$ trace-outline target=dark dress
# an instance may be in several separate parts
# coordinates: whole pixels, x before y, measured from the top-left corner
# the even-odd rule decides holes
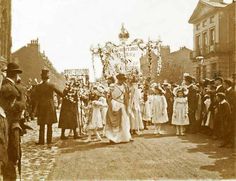
[[[76,129],[78,126],[78,120],[79,116],[78,109],[78,101],[75,102],[77,103],[74,103],[65,98],[65,97],[68,92],[69,91],[64,90],[63,95],[64,93],[64,96],[62,102],[61,110],[59,120],[59,128],[66,129]],[[76,94],[73,96],[74,100],[77,100],[77,96]]]

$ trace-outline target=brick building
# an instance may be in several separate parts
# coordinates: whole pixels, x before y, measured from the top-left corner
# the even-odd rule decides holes
[[[162,68],[159,76],[158,77],[156,73],[157,67],[157,56],[156,54],[152,52],[151,72],[149,68],[150,63],[148,59],[148,55],[143,55],[140,59],[140,61],[141,71],[144,76],[151,76],[152,79],[159,82],[164,82],[162,81],[166,80],[170,82],[178,82],[182,81],[183,73],[187,72],[191,74],[193,73],[193,64],[191,59],[190,58],[191,50],[185,47],[181,47],[179,50],[172,52],[170,51],[170,47],[168,46],[162,46],[161,48],[162,64]]]
[[[37,40],[33,40],[26,46],[23,47],[18,50],[12,54],[12,61],[17,62],[23,71],[23,73],[21,76],[22,80],[24,83],[28,83],[28,81],[31,77],[32,80],[36,78],[40,81],[41,80],[40,76],[42,68],[46,68],[50,70],[50,78],[53,82],[57,84],[62,88],[64,87],[65,80],[63,75],[58,73],[44,52],[42,54],[40,51],[40,47],[39,43],[37,38]]]
[[[222,1],[224,0],[199,0],[199,1],[189,20],[189,23],[193,24],[193,40],[194,38],[193,51],[191,57],[194,63],[194,74],[198,79],[209,78],[213,78],[217,76],[222,76],[226,78],[231,78],[235,72],[236,58],[235,56],[236,52],[235,42],[236,42],[235,36],[236,26],[235,11],[236,13],[236,3],[227,4]]]
[[[11,0],[0,0],[0,67],[2,67],[8,61],[10,61],[11,53],[11,15]]]

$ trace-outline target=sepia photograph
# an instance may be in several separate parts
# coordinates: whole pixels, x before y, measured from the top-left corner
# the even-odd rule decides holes
[[[124,180],[236,180],[236,32],[236,0],[0,0],[0,181],[29,181]]]

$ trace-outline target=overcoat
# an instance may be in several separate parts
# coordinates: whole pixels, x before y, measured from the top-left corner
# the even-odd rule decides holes
[[[79,117],[78,108],[78,102],[77,100],[75,104],[64,97],[62,101],[61,112],[60,111],[59,124],[59,128],[66,129],[74,129],[78,127],[78,121]],[[63,93],[65,97],[67,93],[67,92],[65,89]],[[75,99],[78,100],[78,98],[75,94]]]
[[[58,95],[63,96],[63,93],[53,84],[48,81],[45,81],[37,85],[35,92],[36,96],[36,111],[37,109],[36,115],[38,119],[38,125],[52,124],[57,122],[56,108],[54,104],[54,99],[53,94],[55,91]]]

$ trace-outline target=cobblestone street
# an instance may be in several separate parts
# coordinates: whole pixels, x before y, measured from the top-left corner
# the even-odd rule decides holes
[[[135,137],[135,141],[130,143],[113,145],[108,143],[106,139],[101,142],[84,143],[84,140],[77,140],[71,139],[64,141],[59,140],[60,130],[54,126],[54,144],[50,146],[35,146],[38,136],[36,121],[29,124],[34,127],[34,131],[29,131],[27,136],[23,136],[22,147],[23,151],[22,168],[22,178],[28,180],[48,180],[103,179],[189,179],[220,179],[224,178],[226,179],[235,178],[235,159],[232,155],[232,149],[226,148],[218,148],[219,142],[210,139],[204,135],[188,135],[184,137],[178,137],[174,136],[174,130],[172,126],[166,125],[164,129],[166,133],[162,136],[158,137],[152,134],[152,130],[146,131],[144,135],[139,137]]]

